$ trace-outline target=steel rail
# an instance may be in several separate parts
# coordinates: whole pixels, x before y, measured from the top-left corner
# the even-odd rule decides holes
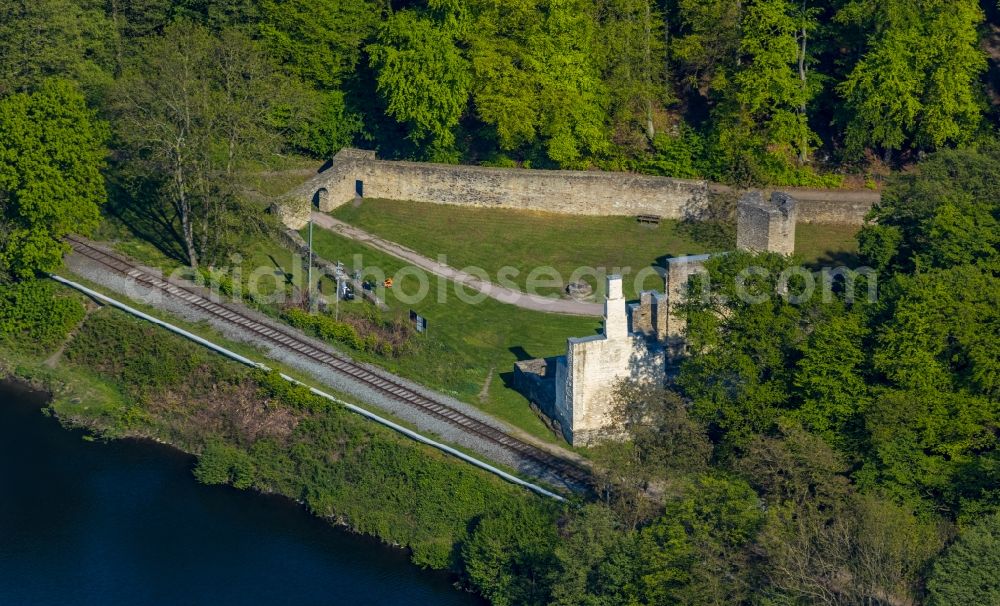
[[[551,473],[579,489],[585,489],[589,484],[589,474],[578,466],[510,435],[505,432],[413,390],[405,385],[375,373],[334,352],[320,350],[287,331],[263,324],[229,306],[209,300],[196,292],[153,275],[125,259],[95,246],[80,238],[72,236],[68,238],[77,253],[149,288],[163,292],[189,306],[223,321],[254,333],[266,342],[329,367],[338,373],[377,391],[381,395],[416,409],[425,414],[508,451],[542,471]]]

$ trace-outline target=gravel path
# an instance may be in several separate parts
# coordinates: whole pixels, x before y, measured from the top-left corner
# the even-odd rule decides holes
[[[509,304],[535,311],[584,316],[603,316],[603,304],[542,296],[527,293],[495,284],[426,257],[404,246],[384,239],[320,212],[313,212],[312,216],[314,224],[344,237],[360,242],[391,255],[404,260],[433,274],[464,285],[503,303]]]

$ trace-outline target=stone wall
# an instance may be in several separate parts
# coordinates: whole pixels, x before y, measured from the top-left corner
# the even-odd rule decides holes
[[[708,187],[706,182],[663,178],[626,173],[594,171],[533,170],[377,160],[373,152],[345,149],[336,155],[330,168],[286,196],[292,202],[302,204],[319,202],[320,210],[327,212],[351,200],[356,196],[491,208],[502,208],[591,215],[628,215],[653,214],[678,220],[707,201]],[[317,201],[317,192],[323,192]]]
[[[802,188],[785,188],[781,190],[792,196],[797,202],[797,221],[804,223],[825,223],[855,225],[862,225],[867,214],[881,198],[879,192],[868,190],[859,191],[845,190],[826,190]],[[766,191],[764,196],[769,196],[773,191]]]
[[[292,200],[284,199],[271,204],[270,210],[281,222],[287,229],[297,230],[301,229],[308,224],[310,216],[310,207],[306,204]]]
[[[704,181],[675,179],[620,172],[588,171],[536,170],[379,160],[374,152],[347,148],[340,151],[327,169],[283,197],[281,202],[306,208],[310,203],[326,213],[351,200],[356,196],[491,208],[502,208],[584,215],[631,215],[650,214],[672,219],[698,216],[704,208],[710,191],[729,191],[725,187],[708,184]],[[877,192],[804,189],[786,190],[799,201],[799,221],[861,224],[866,213],[879,198]]]

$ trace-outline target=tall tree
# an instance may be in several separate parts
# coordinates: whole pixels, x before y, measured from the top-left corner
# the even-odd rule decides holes
[[[237,168],[279,145],[272,118],[282,102],[288,83],[254,43],[240,33],[228,32],[216,38],[201,26],[181,21],[167,27],[162,36],[149,40],[117,84],[114,105],[118,137],[124,148],[122,168],[125,180],[144,196],[153,191],[156,203],[169,210],[165,218],[177,235],[185,260],[196,268],[202,260],[212,263],[254,224],[255,214],[240,196]]]
[[[106,0],[105,11],[112,29],[113,65],[117,76],[125,66],[126,58],[130,55],[129,46],[144,37],[157,34],[170,22],[174,15],[174,4],[169,0]]]
[[[749,548],[763,520],[763,515],[758,496],[745,481],[724,476],[705,475],[695,479],[681,495],[668,500],[662,516],[640,531],[637,552],[639,578],[635,584],[636,599],[630,603],[653,604],[729,604],[740,603],[747,598],[750,585]]]
[[[61,238],[70,233],[86,233],[99,223],[99,207],[106,199],[104,178],[101,173],[107,158],[107,128],[88,107],[78,86],[63,80],[45,80],[35,93],[17,93],[0,101],[0,274],[9,273],[20,278],[31,277],[36,271],[51,271],[60,265],[62,255],[68,248]]]
[[[468,541],[462,546],[463,558],[467,564],[467,573],[471,581],[494,605],[505,606],[543,604],[549,594],[551,578],[550,572],[554,565],[553,548],[557,538],[552,520],[540,514],[538,509],[519,504],[515,509],[481,519],[472,531]]]
[[[970,606],[1000,602],[1000,580],[996,573],[1000,566],[1000,514],[993,514],[971,524],[961,531],[957,539],[934,564],[928,582],[928,605],[933,606]]]
[[[611,511],[602,505],[591,504],[583,507],[570,517],[554,550],[556,564],[550,606],[614,606],[620,604],[634,603],[638,569],[641,563],[637,550],[637,532],[623,532]]]
[[[781,296],[778,281],[782,271],[795,264],[792,260],[772,253],[753,255],[746,253],[734,253],[711,259],[708,264],[711,289],[709,296],[702,298],[697,288],[684,306],[688,320],[687,337],[692,356],[683,362],[677,382],[692,401],[691,411],[694,417],[709,425],[712,432],[728,446],[743,447],[755,435],[769,429],[792,396],[790,358],[805,337],[804,308],[816,305],[816,300],[801,306],[791,304]]]
[[[677,0],[677,34],[672,38],[671,49],[674,56],[678,61],[683,75],[682,83],[696,90],[705,98],[714,97],[729,86],[730,80],[740,62],[741,30],[744,6],[742,0]]]
[[[862,229],[860,236],[860,248],[871,264],[881,270],[893,272],[908,272],[970,264],[1000,274],[1000,145],[993,143],[974,149],[941,151],[928,157],[912,171],[892,177],[879,205],[873,211],[873,221]]]
[[[844,81],[839,84],[839,90],[852,112],[846,128],[846,141],[849,151],[859,153],[868,147],[882,150],[887,159],[894,152],[908,148],[935,149],[945,145],[967,141],[979,126],[983,109],[979,87],[980,76],[986,68],[986,60],[979,46],[978,28],[985,18],[977,0],[890,0],[883,2],[857,0],[847,4],[837,17],[843,22],[856,24],[871,31],[866,52]]]
[[[610,148],[607,133],[607,90],[600,75],[601,61],[596,51],[598,30],[592,5],[580,0],[520,0],[512,3],[479,2],[476,8],[474,24],[468,35],[469,53],[474,74],[472,94],[478,118],[495,129],[499,147],[505,151],[518,150],[543,162],[565,167],[584,167],[589,159],[604,153]]]
[[[470,79],[468,64],[458,48],[456,37],[458,33],[454,24],[445,20],[436,19],[428,12],[422,13],[412,9],[396,12],[387,19],[379,30],[377,41],[368,47],[373,67],[376,71],[378,91],[385,99],[389,115],[409,127],[409,137],[416,143],[426,144],[430,150],[430,157],[440,159],[454,158],[455,130],[468,102]]]
[[[739,49],[739,65],[733,75],[723,103],[716,111],[721,147],[735,164],[742,155],[755,167],[748,169],[755,181],[769,181],[780,177],[790,165],[804,166],[809,160],[811,151],[819,142],[819,137],[810,129],[808,107],[818,90],[818,82],[809,71],[812,61],[807,39],[817,27],[816,12],[806,3],[799,4],[788,0],[756,0],[743,8]]]
[[[671,75],[667,60],[664,18],[654,0],[606,0],[598,4],[598,18],[601,23],[601,34],[606,43],[595,46],[604,53],[602,77],[612,98],[609,111],[619,130],[632,131],[638,125],[649,143],[656,135],[655,114],[673,99],[669,81]]]
[[[539,75],[540,59],[534,56],[528,42],[541,36],[540,12],[533,0],[524,0],[502,4],[489,2],[476,7],[476,22],[469,32],[469,54],[473,77],[472,95],[476,113],[480,120],[493,127],[497,144],[501,150],[510,151],[533,144],[538,139],[542,118]]]
[[[802,405],[794,414],[809,429],[821,435],[832,445],[849,447],[852,428],[867,400],[867,386],[865,375],[869,361],[865,352],[866,338],[869,332],[866,314],[857,306],[850,310],[836,304],[822,310],[812,321],[812,328],[808,336],[800,345],[801,357],[797,362],[793,383],[801,393]]]
[[[361,58],[364,43],[374,33],[381,11],[378,3],[372,0],[262,0],[258,3],[261,16],[259,28],[262,37],[272,54],[278,58],[286,69],[324,90],[336,89],[353,74]]]

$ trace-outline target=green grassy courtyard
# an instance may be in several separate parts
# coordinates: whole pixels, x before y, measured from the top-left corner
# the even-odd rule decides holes
[[[484,269],[493,280],[504,266],[519,271],[513,281],[523,290],[531,270],[544,266],[554,268],[564,285],[580,267],[604,268],[609,274],[621,269],[626,276],[625,287],[627,297],[636,298],[642,289],[663,289],[662,281],[647,269],[645,280],[635,279],[640,270],[662,266],[664,258],[731,249],[696,240],[676,221],[665,220],[657,227],[640,224],[632,217],[594,217],[499,209],[486,209],[412,202],[366,199],[360,205],[346,204],[331,213],[334,217],[435,259],[442,254],[451,267],[462,268],[471,266]],[[819,224],[800,224],[797,228],[796,251],[807,264],[820,264],[847,259],[856,251],[856,227]],[[593,286],[600,287],[600,279],[591,275],[584,278]],[[557,288],[538,288],[539,294],[548,294]]]

